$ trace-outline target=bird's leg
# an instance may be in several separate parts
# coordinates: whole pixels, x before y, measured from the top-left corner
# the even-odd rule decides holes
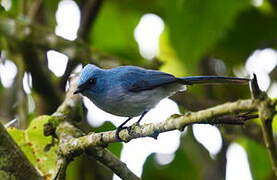
[[[144,111],[137,122],[136,121],[136,125],[139,125],[141,120],[142,120],[144,116],[148,113],[148,111]]]
[[[120,125],[116,130],[116,137],[118,140],[122,140],[119,135],[120,131],[126,128],[122,127],[129,121],[133,118],[131,117],[130,117]],[[140,122],[147,113],[149,111],[144,111],[137,122],[136,121],[136,125],[139,125]]]
[[[124,129],[124,127],[123,127],[126,123],[132,119],[132,117],[130,117],[120,125],[116,130],[116,137],[118,140],[122,140],[119,135],[120,131]]]

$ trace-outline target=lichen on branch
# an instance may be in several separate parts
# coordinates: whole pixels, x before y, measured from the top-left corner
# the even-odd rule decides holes
[[[173,115],[163,122],[146,124],[139,126],[135,124],[128,128],[121,131],[120,134],[121,139],[127,142],[133,139],[144,137],[152,137],[156,138],[161,133],[174,130],[183,130],[184,127],[188,125],[195,124],[240,124],[244,121],[238,118],[233,118],[231,122],[229,118],[227,122],[225,118],[221,118],[222,116],[230,114],[237,114],[239,117],[239,113],[257,111],[257,107],[260,102],[259,100],[254,100],[250,99],[248,100],[240,100],[235,102],[222,104],[208,109],[196,112],[192,112],[181,115]],[[60,145],[63,147],[61,152],[65,155],[71,154],[77,151],[85,149],[89,147],[105,145],[120,141],[116,138],[115,131],[106,131],[108,132],[95,133],[93,132],[87,135],[78,138],[74,138]]]

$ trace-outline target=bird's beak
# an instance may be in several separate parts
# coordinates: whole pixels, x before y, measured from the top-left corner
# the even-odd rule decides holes
[[[81,91],[78,87],[73,93],[73,94],[77,94],[81,92]]]
[[[83,92],[87,86],[86,84],[81,84],[83,85],[79,85],[76,90],[75,90],[73,94],[77,94]]]

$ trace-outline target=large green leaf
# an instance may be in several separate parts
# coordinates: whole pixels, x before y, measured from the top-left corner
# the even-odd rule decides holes
[[[40,116],[32,121],[29,127],[25,130],[21,130],[14,128],[9,128],[8,131],[13,138],[20,147],[32,164],[40,171],[43,176],[47,177],[51,177],[55,171],[56,165],[57,155],[56,150],[57,152],[57,148],[56,146],[52,147],[49,151],[46,152],[45,149],[46,145],[50,144],[52,140],[49,136],[47,137],[43,135],[43,128],[44,124],[48,122],[49,118],[52,118],[49,116]]]
[[[224,37],[226,33],[232,26],[237,15],[249,6],[250,2],[249,0],[177,0],[174,1],[170,0],[165,0],[165,15],[164,19],[169,27],[171,41],[173,46],[176,50],[179,56],[183,62],[191,71],[195,70],[198,61],[201,57],[205,56],[208,52],[220,39]]]

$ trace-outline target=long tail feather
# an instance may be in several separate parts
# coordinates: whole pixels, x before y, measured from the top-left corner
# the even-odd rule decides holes
[[[188,85],[197,84],[219,84],[223,83],[236,84],[245,84],[249,82],[250,80],[251,79],[243,78],[232,77],[214,76],[192,76],[190,77],[186,77],[178,78],[179,83],[180,83]]]

